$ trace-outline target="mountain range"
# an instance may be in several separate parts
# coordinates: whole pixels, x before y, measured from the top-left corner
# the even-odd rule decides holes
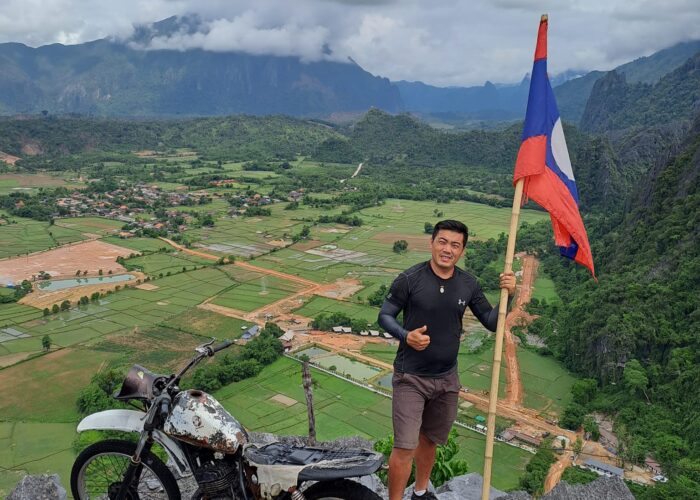
[[[197,49],[183,50],[145,50],[153,38],[176,33],[193,33],[204,29],[196,16],[170,17],[150,25],[138,27],[128,40],[105,39],[69,46],[56,44],[35,48],[16,43],[0,43],[0,114],[76,114],[100,116],[208,116],[238,114],[268,115],[273,114],[312,117],[362,113],[373,107],[393,113],[410,111],[431,121],[460,126],[471,121],[504,122],[519,120],[524,115],[529,85],[528,74],[518,84],[506,85],[488,82],[481,86],[440,88],[420,82],[392,81],[370,74],[352,60],[345,62],[322,61],[307,63],[298,58],[230,52],[214,52]],[[631,103],[643,94],[655,99],[668,85],[651,92],[665,76],[682,67],[700,51],[700,40],[679,44],[620,66],[609,72],[568,71],[552,77],[562,117],[567,121],[581,124],[589,130],[599,130],[608,126],[624,126],[630,119],[619,117],[601,118],[600,111],[609,114],[604,94],[611,93]],[[585,111],[591,94],[596,94],[595,106]]]

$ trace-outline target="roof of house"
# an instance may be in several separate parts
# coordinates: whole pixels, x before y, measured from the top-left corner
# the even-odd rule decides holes
[[[280,341],[291,341],[294,337],[294,332],[290,330],[289,330],[279,337]]]
[[[590,458],[584,459],[584,465],[597,469],[605,471],[617,476],[622,477],[624,476],[624,470],[618,467],[607,464]]]
[[[541,437],[533,436],[519,432],[513,432],[513,436],[517,439],[524,442],[538,446],[541,444],[542,439]]]

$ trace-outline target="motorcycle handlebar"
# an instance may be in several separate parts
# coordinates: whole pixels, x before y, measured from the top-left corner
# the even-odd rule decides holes
[[[168,394],[164,394],[161,398],[158,411],[159,416],[161,421],[164,421],[167,417],[170,411],[171,399]]]

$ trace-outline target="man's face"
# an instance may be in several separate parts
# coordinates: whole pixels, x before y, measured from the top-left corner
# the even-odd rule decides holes
[[[464,250],[464,237],[462,233],[449,230],[440,230],[431,241],[432,260],[434,264],[443,269],[450,269],[455,266],[463,254]]]

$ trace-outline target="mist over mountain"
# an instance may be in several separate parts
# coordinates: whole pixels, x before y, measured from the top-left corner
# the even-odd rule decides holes
[[[0,80],[0,111],[4,114],[49,112],[120,116],[224,115],[242,113],[259,115],[282,114],[297,116],[319,116],[337,112],[364,111],[371,107],[379,107],[393,112],[401,109],[400,92],[386,79],[372,75],[350,60],[344,63],[328,61],[304,63],[299,58],[247,54],[235,52],[215,52],[198,49],[186,50],[143,50],[139,48],[156,36],[163,36],[173,32],[198,30],[197,19],[188,17],[183,20],[171,18],[151,26],[138,28],[131,39],[122,41],[105,39],[83,44],[66,46],[57,44],[36,48],[14,43],[0,44],[0,60],[3,70]]]

